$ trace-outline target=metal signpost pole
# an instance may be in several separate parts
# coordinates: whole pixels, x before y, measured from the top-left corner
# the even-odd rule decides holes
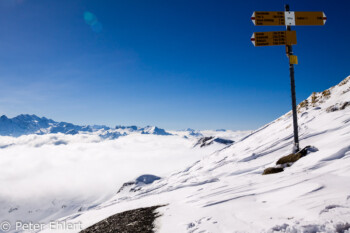
[[[255,47],[285,45],[288,58],[289,58],[290,78],[291,85],[292,105],[292,110],[294,134],[294,152],[300,151],[299,144],[297,114],[296,101],[295,85],[294,72],[294,64],[298,64],[297,56],[293,55],[292,46],[293,44],[297,44],[296,32],[291,30],[291,26],[305,26],[309,25],[316,26],[320,26],[325,25],[327,18],[324,12],[298,12],[290,11],[289,5],[285,5],[285,11],[254,11],[251,17],[252,22],[256,26],[286,26],[286,31],[260,32],[254,32],[250,40]]]
[[[294,64],[292,64],[289,60],[290,78],[291,85],[292,105],[293,124],[294,132],[294,152],[296,152],[300,150],[299,145],[298,126],[297,118],[296,99],[295,85],[294,72]],[[286,45],[286,48],[288,57],[289,59],[292,54],[293,56],[292,45]],[[288,12],[289,12],[289,5],[285,5],[285,11]],[[287,31],[291,31],[291,26],[285,26],[287,27]]]

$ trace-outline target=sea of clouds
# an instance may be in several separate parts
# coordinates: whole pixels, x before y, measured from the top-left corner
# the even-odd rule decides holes
[[[18,214],[24,208],[29,211],[46,208],[56,201],[62,203],[77,203],[102,201],[116,193],[123,183],[134,179],[138,176],[144,174],[152,174],[163,177],[187,166],[217,149],[215,146],[206,149],[200,148],[193,148],[196,139],[187,139],[180,136],[168,136],[133,134],[113,140],[105,140],[94,134],[67,135],[61,134],[49,134],[47,135],[29,135],[16,138],[12,137],[0,137],[0,177],[1,181],[0,192],[0,201],[2,208],[0,215],[6,215],[10,208],[18,208]]]

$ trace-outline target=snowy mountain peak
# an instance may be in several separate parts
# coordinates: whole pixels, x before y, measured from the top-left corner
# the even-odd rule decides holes
[[[147,126],[147,127],[140,129],[143,131],[140,133],[144,134],[148,134],[163,135],[171,135],[171,134],[167,132],[163,129],[159,128],[155,126]]]
[[[83,131],[87,132],[91,132],[93,130],[88,126],[80,126],[69,123],[63,122],[57,122],[52,120],[45,117],[39,117],[35,115],[22,114],[12,118],[9,118],[4,115],[0,118],[0,135],[5,136],[15,136],[15,137],[23,135],[34,134],[58,133],[71,134],[76,134],[79,132]]]
[[[135,131],[139,130],[139,127],[137,126],[132,125],[134,126],[123,126],[119,125],[114,128],[116,129],[120,129],[125,130],[126,129],[131,131]]]

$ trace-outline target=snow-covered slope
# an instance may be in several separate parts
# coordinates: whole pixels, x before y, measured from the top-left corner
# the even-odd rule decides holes
[[[114,129],[102,127],[92,132],[81,132],[77,134],[52,133],[23,135],[18,137],[0,136],[0,222],[6,220],[14,223],[17,219],[25,222],[44,223],[50,220],[59,218],[74,213],[79,213],[91,209],[114,196],[125,182],[132,180],[143,174],[153,174],[164,178],[177,170],[192,163],[206,155],[226,147],[226,145],[217,143],[204,148],[194,147],[199,138],[194,136],[185,138],[181,135],[169,135],[156,127],[139,128],[135,126],[125,127],[121,126]],[[129,189],[143,187],[143,182],[137,181]]]
[[[293,140],[292,119],[290,112],[246,136],[232,145],[203,158],[187,168],[139,189],[137,192],[116,194],[113,198],[91,209],[71,215],[61,219],[72,223],[82,221],[83,229],[113,214],[134,208],[164,204],[168,204],[159,209],[162,216],[157,220],[157,232],[171,233],[186,232],[346,232],[350,227],[350,108],[350,76],[337,85],[321,93],[315,93],[298,106],[300,138],[301,147],[309,145],[318,148],[280,173],[262,176],[263,169],[273,166],[279,158],[291,153]],[[76,232],[77,230],[66,230],[62,232]]]

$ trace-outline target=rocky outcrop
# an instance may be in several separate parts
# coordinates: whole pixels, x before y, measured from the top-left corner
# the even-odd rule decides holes
[[[131,210],[116,214],[107,218],[107,219],[103,220],[84,230],[80,231],[80,233],[115,233],[154,233],[154,220],[161,215],[155,211],[156,209],[163,206],[151,206],[153,207],[142,208]]]
[[[296,153],[293,153],[289,155],[282,157],[276,162],[276,165],[282,165],[296,162],[298,160],[303,157],[307,155],[308,151],[311,147],[312,146],[308,146]]]
[[[306,146],[306,147],[299,151],[300,152],[290,154],[286,156],[281,157],[276,163],[276,165],[277,166],[273,167],[266,168],[262,174],[263,175],[272,174],[276,173],[283,172],[285,167],[290,167],[290,166],[301,158],[305,156],[309,153],[318,151],[318,149],[312,146]]]
[[[218,137],[210,136],[208,137],[204,137],[200,138],[194,146],[195,148],[196,146],[205,147],[211,145],[215,142],[218,143],[226,145],[230,145],[234,143],[234,141],[232,140],[220,138]]]
[[[348,107],[350,107],[350,101],[348,101],[339,103],[329,106],[326,110],[326,112],[330,113],[331,112],[340,111],[338,110],[343,110]]]
[[[266,169],[265,169],[263,173],[263,175],[272,174],[282,172],[285,170],[281,167],[270,167]]]

